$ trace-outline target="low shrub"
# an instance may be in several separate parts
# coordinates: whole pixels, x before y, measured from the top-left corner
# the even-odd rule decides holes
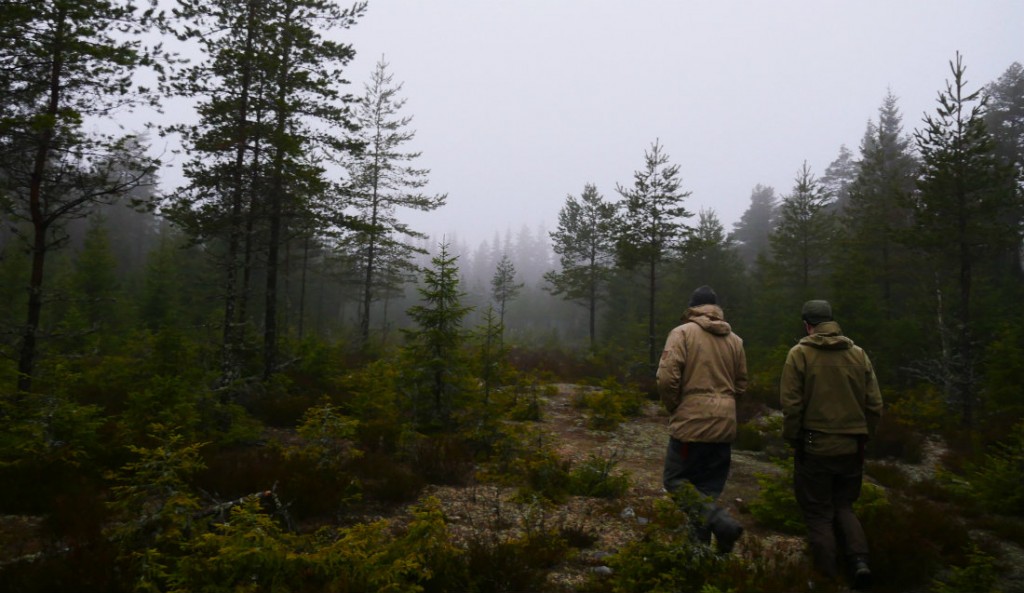
[[[687,593],[715,593],[757,591],[765,593],[804,590],[810,573],[807,564],[800,558],[795,558],[785,548],[773,548],[757,538],[749,538],[742,554],[719,555],[712,547],[694,541],[690,536],[689,517],[681,507],[689,503],[668,498],[656,499],[650,514],[652,518],[640,539],[627,544],[607,561],[613,572],[609,576],[594,576],[582,590],[595,593]]]
[[[792,534],[803,534],[805,530],[803,519],[793,491],[793,462],[792,457],[775,461],[782,467],[782,472],[778,474],[757,473],[756,478],[760,487],[757,497],[749,503],[749,509],[751,514],[759,524],[766,528]]]
[[[1024,488],[1021,488],[1021,477],[1024,473],[1024,421],[1017,424],[1005,440],[991,446],[979,463],[968,464],[966,470],[966,482],[968,487],[965,492],[970,501],[978,503],[985,511],[1016,516],[1024,516]]]
[[[872,567],[876,582],[885,586],[877,589],[892,592],[918,590],[930,582],[943,566],[963,563],[970,538],[964,523],[951,514],[948,507],[925,499],[899,496],[891,492],[885,503],[878,499],[857,509],[869,543]]]
[[[888,488],[893,488],[906,489],[910,484],[910,479],[905,472],[896,464],[877,461],[867,461],[865,465],[865,474],[869,476],[882,485]]]
[[[614,455],[608,458],[592,455],[585,461],[573,467],[569,473],[569,493],[573,495],[603,498],[617,498],[625,494],[629,487],[629,478],[627,474],[614,472],[618,462]]]
[[[520,487],[518,497],[522,500],[530,500],[537,495],[552,502],[559,503],[564,502],[570,495],[571,480],[569,472],[571,467],[571,462],[561,459],[556,453],[549,451],[541,451],[540,453],[520,461],[517,465],[517,472],[522,478],[523,482]]]
[[[622,385],[615,378],[607,378],[602,383],[600,389],[583,389],[576,392],[573,397],[573,406],[588,413],[588,426],[594,430],[613,431],[628,417],[634,417],[642,413],[647,398],[641,390],[635,387]]]
[[[932,593],[1001,593],[997,585],[1005,568],[998,565],[994,557],[984,552],[977,545],[972,545],[968,553],[968,561],[965,566],[952,566],[948,573],[932,581]]]
[[[464,591],[507,593],[545,590],[546,578],[551,569],[568,558],[571,551],[565,528],[551,525],[543,505],[529,505],[521,517],[517,537],[498,530],[480,530],[465,544],[470,584]]]

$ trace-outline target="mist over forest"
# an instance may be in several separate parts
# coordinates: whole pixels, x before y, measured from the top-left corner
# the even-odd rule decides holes
[[[1024,591],[1024,577],[1012,570],[1024,546],[1024,220],[1024,66],[1012,61],[994,81],[969,81],[969,55],[933,56],[949,73],[924,118],[905,119],[898,96],[882,93],[859,138],[850,138],[821,172],[795,161],[788,187],[754,184],[740,220],[724,223],[713,208],[695,208],[677,148],[654,137],[625,165],[635,173],[606,188],[581,178],[553,221],[534,227],[480,219],[480,228],[506,228],[478,244],[426,233],[409,222],[412,213],[444,217],[451,196],[432,192],[399,73],[382,57],[367,80],[344,81],[358,49],[342,41],[368,9],[313,0],[179,0],[172,14],[116,2],[8,2],[0,10],[0,484],[0,589],[15,591],[788,591],[807,580],[808,560],[800,554],[784,562],[773,536],[793,532],[792,461],[782,453],[777,382],[787,350],[804,334],[799,307],[808,299],[828,299],[846,335],[870,354],[886,408],[878,438],[870,444],[865,516],[882,591]],[[740,405],[740,451],[772,467],[742,518],[749,530],[740,555],[702,555],[679,526],[687,522],[617,468],[615,454],[574,461],[548,432],[550,403],[566,396],[583,429],[611,440],[658,408],[653,376],[667,332],[680,323],[689,295],[700,285],[712,286],[732,328],[743,340],[752,381]],[[452,515],[432,494],[443,488],[494,487],[517,511],[500,520],[523,528],[507,539],[457,538]],[[196,107],[183,120],[123,136],[115,124],[120,113],[183,100]],[[636,537],[615,550],[595,549],[601,516],[622,517],[626,508],[647,513]],[[169,134],[179,139],[182,185],[170,188],[152,146]],[[601,502],[587,523],[555,525],[559,508],[578,498]],[[152,40],[193,44],[199,56],[183,63]],[[579,573],[571,586],[550,576],[566,569]]]

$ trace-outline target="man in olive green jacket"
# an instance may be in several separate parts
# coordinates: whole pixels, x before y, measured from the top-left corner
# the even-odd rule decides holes
[[[703,286],[694,291],[681,324],[670,332],[657,370],[657,379],[660,398],[671,416],[669,423],[670,438],[664,465],[663,484],[667,492],[675,492],[688,483],[708,499],[696,509],[695,536],[706,544],[714,533],[718,550],[725,553],[730,551],[744,529],[727,511],[715,503],[725,486],[731,462],[731,443],[735,440],[737,427],[735,398],[746,390],[747,370],[743,343],[724,319],[722,310],[717,304],[717,296],[709,286]]]
[[[868,548],[863,528],[851,508],[860,495],[863,476],[863,448],[866,441],[873,435],[881,416],[883,405],[874,369],[866,353],[843,334],[839,325],[833,320],[831,306],[825,300],[812,300],[803,304],[802,315],[807,335],[788,352],[780,383],[780,399],[784,417],[783,437],[795,450],[794,490],[808,530],[808,538],[815,567],[826,578],[838,577],[837,554],[841,551],[846,557],[855,589],[870,585],[871,573],[868,564]]]

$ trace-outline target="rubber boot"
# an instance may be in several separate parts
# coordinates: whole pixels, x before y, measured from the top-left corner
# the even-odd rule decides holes
[[[854,556],[851,560],[850,566],[851,570],[852,584],[854,590],[866,590],[872,585],[872,574],[866,556]]]
[[[743,534],[744,529],[741,524],[731,517],[728,512],[723,509],[716,517],[712,527],[715,536],[717,551],[722,554],[728,554],[732,551],[735,544]]]
[[[723,508],[713,504],[705,506],[705,525],[715,537],[717,551],[721,554],[727,554],[731,552],[736,542],[741,536],[744,530],[742,526]]]

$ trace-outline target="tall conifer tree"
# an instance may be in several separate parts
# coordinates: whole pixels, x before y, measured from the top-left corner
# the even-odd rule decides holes
[[[343,9],[325,0],[248,0],[244,3],[179,1],[178,37],[200,42],[206,60],[184,71],[174,86],[180,94],[199,100],[200,124],[179,127],[192,158],[184,169],[191,185],[175,199],[175,217],[197,240],[214,242],[224,254],[225,285],[223,381],[239,376],[241,329],[248,321],[248,290],[256,256],[262,254],[264,283],[262,375],[267,377],[277,370],[279,279],[284,246],[296,231],[305,235],[339,223],[341,206],[324,203],[340,195],[329,188],[318,154],[339,158],[355,146],[349,134],[355,130],[347,105],[354,99],[342,93],[344,69],[355,54],[352,46],[328,39],[327,33],[351,27],[365,11],[365,2]]]
[[[657,140],[645,154],[645,167],[634,173],[633,186],[627,187],[617,184],[617,190],[624,199],[619,224],[617,251],[621,265],[628,269],[642,268],[645,276],[647,293],[647,324],[648,364],[653,368],[657,363],[656,306],[660,265],[671,253],[677,252],[691,229],[683,222],[694,215],[683,206],[683,202],[692,192],[682,190],[678,164],[670,164],[670,158]]]
[[[424,273],[424,278],[420,289],[421,303],[409,308],[408,313],[415,325],[403,330],[407,343],[403,351],[405,362],[400,389],[408,395],[411,412],[418,427],[429,432],[452,428],[457,419],[456,412],[462,408],[471,389],[470,384],[471,370],[463,347],[470,334],[464,327],[465,316],[472,310],[463,304],[464,293],[460,287],[458,258],[449,252],[449,246],[445,242]]]
[[[750,198],[750,204],[739,220],[733,226],[733,230],[730,234],[730,238],[736,245],[742,259],[751,268],[761,254],[767,255],[771,252],[769,238],[774,228],[777,216],[778,202],[773,187],[757,184],[752,190]]]
[[[913,134],[924,165],[913,204],[915,223],[912,239],[935,267],[939,293],[952,291],[952,304],[939,319],[950,319],[950,328],[939,327],[945,348],[941,357],[941,381],[945,383],[950,396],[959,408],[963,425],[973,425],[977,398],[975,339],[972,297],[976,292],[976,274],[979,264],[996,253],[1019,245],[1021,229],[1021,198],[1013,169],[997,156],[995,141],[984,122],[985,102],[978,91],[968,93],[962,57],[958,54],[950,64],[952,79],[938,96],[936,113],[925,117],[924,127]]]
[[[781,281],[793,291],[794,301],[801,301],[815,296],[822,297],[822,292],[825,288],[824,277],[827,270],[829,249],[834,238],[834,218],[827,208],[830,203],[829,198],[805,162],[797,175],[792,193],[783,198],[779,211],[778,224],[771,236],[772,268],[779,274]]]
[[[148,158],[126,164],[128,138],[85,131],[85,119],[110,117],[122,109],[153,99],[146,90],[133,83],[137,69],[154,64],[154,55],[141,44],[140,37],[148,28],[149,13],[139,13],[131,2],[102,0],[89,2],[77,1],[3,2],[0,6],[0,83],[0,192],[5,218],[26,222],[23,238],[31,254],[26,313],[19,346],[17,390],[24,392],[31,390],[44,300],[44,272],[47,253],[65,243],[64,224],[71,219],[87,215],[96,203],[111,202],[148,179],[156,164]]]
[[[423,234],[411,229],[398,218],[397,208],[430,211],[445,205],[446,195],[428,195],[421,192],[428,182],[429,170],[411,166],[421,153],[407,150],[406,146],[415,138],[415,132],[409,129],[412,117],[399,114],[407,101],[399,95],[403,84],[393,82],[393,75],[388,72],[388,63],[382,58],[377,64],[355,111],[355,122],[360,128],[358,136],[364,147],[345,162],[350,176],[349,195],[359,223],[354,238],[363,267],[362,305],[360,317],[360,335],[365,347],[369,339],[371,307],[378,294],[388,289],[387,283],[379,286],[381,278],[401,278],[400,269],[412,270],[412,254],[417,251],[406,239],[424,238]],[[391,274],[380,273],[390,270]]]
[[[859,317],[879,319],[891,323],[897,320],[913,320],[906,309],[921,278],[915,278],[914,266],[904,240],[911,223],[909,205],[918,171],[918,162],[912,151],[910,137],[904,133],[897,98],[890,92],[884,99],[878,111],[878,119],[868,123],[860,148],[859,170],[850,188],[848,205],[842,216],[841,239],[837,244],[834,271],[838,287],[837,298],[843,309]],[[872,332],[873,328],[861,328],[861,335]],[[884,331],[877,323],[875,328]]]
[[[589,343],[592,350],[596,348],[596,318],[597,306],[605,288],[615,255],[613,233],[616,209],[615,204],[606,201],[593,184],[586,184],[579,198],[569,195],[558,216],[558,228],[550,234],[554,251],[559,257],[560,270],[547,272],[544,276],[552,293],[583,304],[588,310]]]

